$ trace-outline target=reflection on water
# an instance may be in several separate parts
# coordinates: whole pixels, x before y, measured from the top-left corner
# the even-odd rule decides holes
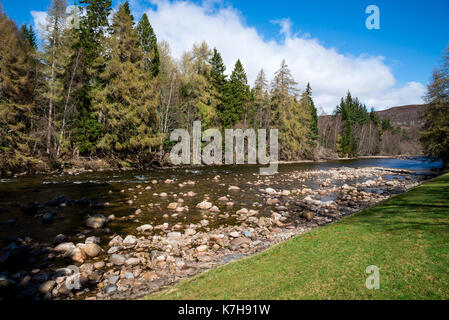
[[[27,237],[40,242],[51,242],[57,234],[73,235],[84,230],[85,219],[90,215],[100,213],[106,216],[113,214],[117,217],[131,216],[137,208],[142,208],[144,214],[127,222],[117,221],[110,225],[111,232],[124,233],[131,230],[135,231],[135,227],[146,223],[155,224],[163,222],[176,223],[180,221],[196,223],[202,219],[202,214],[194,208],[207,194],[212,203],[221,206],[217,198],[228,195],[241,206],[249,206],[260,197],[260,188],[271,187],[278,189],[293,189],[305,185],[312,187],[319,187],[316,181],[299,182],[287,179],[276,181],[276,175],[272,177],[270,185],[253,185],[258,179],[259,166],[248,165],[228,166],[166,169],[162,170],[86,173],[74,176],[53,176],[49,175],[29,176],[0,180],[0,238],[5,239],[16,236]],[[366,159],[309,163],[281,164],[278,172],[282,174],[299,170],[323,170],[339,167],[383,167],[415,170],[417,174],[426,175],[441,167],[441,162],[423,158],[411,159]],[[182,197],[190,210],[179,217],[164,219],[163,215],[170,212],[166,209],[168,204],[177,200],[176,194],[194,191],[198,196],[193,198]],[[41,204],[37,215],[28,215],[20,210],[20,205],[35,201]],[[70,200],[65,207],[54,207],[44,206],[48,201],[63,195]],[[100,209],[75,201],[85,197],[93,203],[110,203],[107,207]],[[48,212],[52,213],[54,218],[52,223],[42,223],[42,215]],[[235,185],[241,188],[240,192],[227,191],[230,185]],[[193,180],[196,184],[181,186],[177,184]],[[169,196],[165,199],[153,194],[166,192]],[[176,180],[171,184],[163,183],[167,179]],[[217,175],[221,176],[217,182],[213,178]],[[157,184],[153,184],[152,180],[158,180]],[[144,190],[149,185],[151,190]],[[131,199],[132,205],[126,202]]]

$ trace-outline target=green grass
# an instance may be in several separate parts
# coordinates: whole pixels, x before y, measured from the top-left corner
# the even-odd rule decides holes
[[[449,299],[449,174],[445,174],[408,192],[385,201],[331,225],[317,228],[308,233],[294,238],[255,256],[234,262],[183,281],[165,290],[145,297],[145,299]],[[365,286],[365,280],[369,275],[364,272],[368,265],[374,265],[380,268],[380,289],[368,290]]]

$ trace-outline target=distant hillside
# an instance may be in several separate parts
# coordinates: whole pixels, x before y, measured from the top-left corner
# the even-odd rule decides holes
[[[386,110],[376,112],[378,113],[380,119],[389,118],[393,123],[393,124],[402,128],[421,128],[424,123],[424,115],[425,109],[427,105],[407,105],[405,106],[394,107]]]
[[[376,112],[380,120],[384,120],[389,119],[394,127],[402,129],[394,133],[388,131],[383,134],[380,144],[374,149],[373,142],[377,138],[370,136],[375,134],[371,127],[366,126],[360,134],[363,138],[360,150],[361,155],[415,155],[423,153],[419,140],[419,133],[424,123],[424,114],[427,105],[406,105],[404,106],[393,107],[386,110]],[[330,115],[321,115],[319,119],[320,143],[326,149],[336,151],[336,145],[337,135],[343,130],[344,124],[340,118]]]

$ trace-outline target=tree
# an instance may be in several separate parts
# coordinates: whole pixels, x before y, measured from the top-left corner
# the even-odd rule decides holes
[[[37,46],[36,37],[31,25],[29,27],[25,24],[23,24],[21,28],[21,30],[25,39],[27,40],[31,48],[32,48],[35,50],[37,50]]]
[[[44,51],[42,57],[45,65],[44,74],[46,81],[45,88],[42,94],[45,100],[48,101],[46,143],[46,153],[49,154],[52,147],[53,138],[55,134],[55,128],[54,121],[56,110],[63,100],[64,94],[64,76],[66,69],[70,62],[71,49],[71,45],[68,40],[68,35],[71,31],[65,28],[66,18],[66,11],[67,5],[66,0],[52,0],[52,1],[47,13],[47,23],[45,33],[45,40]]]
[[[436,158],[442,159],[445,167],[449,166],[449,45],[445,50],[439,67],[433,72],[431,80],[427,88],[427,93],[425,99],[428,104],[425,116],[425,122],[420,139],[424,149],[425,153]]]
[[[309,123],[310,129],[310,134],[309,141],[312,147],[314,147],[317,145],[318,133],[318,119],[317,110],[314,103],[312,96],[312,90],[309,82],[305,91],[302,93],[300,103],[302,108],[304,108],[309,115],[310,121],[309,119],[310,125]]]
[[[82,69],[79,78],[80,85],[74,94],[77,102],[77,117],[76,129],[74,133],[74,139],[81,153],[89,153],[93,151],[100,134],[100,125],[92,109],[91,97],[91,93],[93,89],[92,84],[102,85],[99,76],[104,69],[104,64],[98,64],[98,58],[102,49],[104,38],[109,29],[109,23],[108,18],[112,9],[112,0],[78,0],[83,6],[84,13],[81,17],[78,42],[74,43],[74,48],[81,52],[78,63]],[[71,63],[75,65],[75,59]]]
[[[148,63],[147,67],[150,71],[153,77],[155,77],[159,74],[160,64],[160,57],[158,48],[157,39],[156,35],[150,23],[146,14],[144,13],[141,18],[137,26],[137,32],[139,36],[139,42],[144,52],[148,57]]]
[[[225,72],[226,68],[225,66],[221,55],[216,48],[214,48],[212,57],[210,60],[211,71],[210,72],[210,76],[212,83],[216,90],[221,94],[223,93],[225,89],[227,75],[226,77]]]
[[[214,48],[212,57],[209,62],[211,67],[210,76],[213,94],[215,95],[215,99],[217,102],[217,107],[216,105],[217,110],[223,110],[224,108],[226,87],[227,83],[227,77],[225,74],[226,67],[225,66],[221,55],[216,48]]]
[[[266,79],[265,73],[262,68],[259,72],[254,84],[252,91],[252,95],[254,100],[254,126],[261,128],[268,128],[270,122],[271,116],[271,112],[269,102],[268,83]]]
[[[160,54],[160,71],[158,76],[159,80],[160,99],[159,108],[160,122],[159,129],[161,133],[166,134],[171,130],[175,128],[174,126],[178,123],[180,116],[180,106],[181,76],[175,60],[170,56],[170,48],[168,42],[162,41],[158,47]]]
[[[6,16],[0,9],[0,151],[30,154],[30,143],[35,141],[30,134],[34,121],[34,91],[36,87],[36,81],[34,76],[35,64],[34,51],[23,33],[19,31],[15,23]]]
[[[271,105],[272,119],[271,126],[279,129],[279,147],[280,157],[288,160],[297,159],[301,157],[306,157],[310,155],[310,145],[307,138],[311,136],[307,121],[310,115],[300,104],[297,100],[298,96],[297,84],[294,79],[285,61],[282,61],[280,69],[275,74],[274,80],[271,85]]]
[[[247,77],[241,61],[237,60],[229,81],[226,86],[224,97],[224,103],[220,106],[219,111],[220,118],[225,128],[229,128],[233,126],[238,122],[244,120],[246,123],[248,112],[248,106],[250,98],[250,90],[247,81]]]
[[[100,79],[105,86],[97,86],[92,92],[93,109],[102,126],[101,137],[97,145],[98,149],[110,155],[122,156],[131,153],[144,156],[150,153],[152,147],[159,145],[161,141],[156,132],[158,121],[157,109],[159,100],[155,84],[145,71],[146,56],[139,44],[139,38],[133,27],[133,22],[125,6],[121,5],[113,18],[111,37],[103,39],[104,53],[97,59],[99,63],[104,63],[104,70],[100,75]]]
[[[362,125],[368,123],[369,119],[369,116],[365,105],[361,104],[357,98],[352,98],[349,90],[345,99],[341,98],[341,102],[336,109],[335,114],[340,116],[345,121],[343,134],[337,142],[337,150],[341,156],[353,157],[358,153],[359,143],[359,139],[357,135],[354,131],[357,125]]]
[[[203,41],[201,44],[195,44],[190,52],[186,52],[182,57],[181,62],[182,77],[181,96],[181,106],[183,114],[183,118],[182,122],[186,128],[191,128],[194,120],[201,120],[203,129],[208,129],[212,127],[216,127],[220,125],[220,120],[217,114],[217,107],[220,103],[217,99],[218,94],[215,90],[210,77],[211,71],[211,66],[209,62],[211,57],[212,53],[207,43]]]

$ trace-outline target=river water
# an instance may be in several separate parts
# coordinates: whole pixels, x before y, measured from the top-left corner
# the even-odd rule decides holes
[[[313,180],[302,182],[286,179],[277,182],[274,175],[269,185],[254,185],[261,178],[257,175],[260,166],[248,165],[228,166],[166,169],[162,170],[84,173],[77,175],[36,175],[0,179],[0,238],[6,243],[16,237],[28,237],[37,242],[51,243],[57,234],[63,234],[70,237],[86,230],[85,222],[88,217],[98,213],[107,216],[114,214],[117,220],[108,225],[108,229],[96,230],[93,234],[100,236],[113,233],[124,234],[142,224],[177,223],[198,223],[202,218],[202,213],[194,207],[206,197],[213,203],[219,205],[218,198],[227,195],[241,206],[249,206],[256,201],[261,188],[271,187],[277,189],[293,189],[306,186],[312,188],[320,187],[318,181]],[[341,167],[359,168],[364,167],[377,167],[414,170],[417,175],[433,175],[436,169],[441,168],[441,162],[422,158],[411,159],[365,159],[308,163],[283,164],[279,166],[279,174],[284,175],[299,170],[324,170]],[[188,212],[172,217],[172,212],[166,209],[168,204],[181,197],[189,208]],[[31,202],[38,202],[39,208],[32,214],[23,212],[20,207]],[[66,204],[52,206],[48,202],[63,195],[66,200]],[[46,213],[52,213],[53,222],[44,222],[42,216]],[[227,190],[230,185],[239,186],[241,191],[234,192]],[[196,197],[184,197],[190,191],[197,193]],[[140,208],[143,212],[138,217],[134,216],[135,211]],[[166,179],[174,180],[174,183],[165,183]],[[167,197],[160,197],[159,193],[167,193]],[[186,184],[190,181],[196,184]],[[216,175],[221,177],[215,180]]]

